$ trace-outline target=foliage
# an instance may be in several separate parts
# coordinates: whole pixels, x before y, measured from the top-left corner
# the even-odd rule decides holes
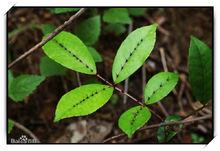
[[[103,61],[102,56],[98,53],[96,49],[92,47],[88,47],[88,49],[92,56],[95,62],[102,62]]]
[[[96,66],[94,61],[85,44],[76,36],[68,32],[63,31],[56,36],[51,40],[44,45],[43,48],[48,57],[59,63],[65,67],[82,73],[89,74],[96,74]]]
[[[192,132],[191,135],[192,143],[204,143],[205,139],[204,137],[196,133]]]
[[[70,12],[75,12],[79,10],[81,8],[63,8],[59,7],[61,8],[49,8],[50,11],[55,14],[60,14]]]
[[[195,37],[193,36],[191,36],[190,46],[189,51],[189,78],[192,88],[193,93],[196,99],[200,101],[201,103],[206,104],[212,97],[212,51],[206,44]]]
[[[122,24],[117,23],[115,24],[111,24],[111,23],[107,25],[105,29],[107,31],[105,32],[110,32],[116,34],[114,35],[119,35],[125,32],[126,30],[125,26]]]
[[[127,78],[142,66],[146,59],[150,54],[154,47],[155,42],[156,38],[156,30],[157,26],[158,25],[154,24],[153,25],[142,27],[137,29],[129,34],[125,40],[122,43],[118,50],[115,58],[113,64],[112,73],[113,79],[115,83],[119,83]]]
[[[113,93],[113,88],[109,86],[105,85],[97,84],[90,84],[88,85],[84,85],[69,92],[64,95],[60,100],[57,106],[55,116],[55,122],[60,120],[61,119],[76,116],[82,116],[90,114],[94,112],[101,107],[109,100]]]
[[[108,10],[104,12],[103,19],[104,22],[116,24],[118,23],[123,24],[130,24],[131,22],[131,18],[129,16],[128,10],[125,8],[112,8],[108,9]]]
[[[151,104],[155,103],[159,101],[171,92],[176,85],[178,81],[178,75],[175,73],[166,72],[162,72],[153,76],[148,82],[145,87],[144,93],[145,103],[147,104]]]
[[[161,126],[158,128],[157,135],[158,142],[161,143],[169,142],[182,128],[184,126],[181,124],[182,125],[174,126],[176,125],[172,126]],[[174,114],[174,115],[167,116],[164,123],[175,122],[181,120],[181,117],[177,115]]]
[[[15,78],[14,78],[10,85],[9,90],[9,96],[13,101],[17,102],[21,101],[26,97],[32,93],[37,87],[45,78],[44,76],[32,75],[21,75]]]
[[[75,31],[76,35],[87,45],[92,45],[97,42],[98,39],[101,31],[101,21],[100,16],[96,16],[89,18],[85,20],[84,20],[76,26]]]
[[[141,16],[145,14],[146,10],[146,8],[128,8],[128,11],[130,15],[135,16]]]
[[[41,24],[41,29],[44,35],[46,35],[50,33],[55,30],[55,26],[51,24],[43,24],[42,26]]]
[[[10,134],[13,129],[14,125],[13,121],[10,119],[8,119],[8,132],[6,133]]]
[[[128,110],[121,115],[118,122],[119,128],[120,128],[127,134],[130,139],[132,135],[133,135],[135,131],[141,127],[150,119],[151,115],[151,114],[148,108],[147,107],[137,106],[135,107],[133,107]]]
[[[41,58],[40,65],[40,72],[42,76],[54,76],[61,75],[61,76],[66,74],[66,68],[65,68],[48,57],[46,56],[45,56]]]

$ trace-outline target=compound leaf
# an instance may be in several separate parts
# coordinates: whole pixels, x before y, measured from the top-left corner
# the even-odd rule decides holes
[[[145,87],[144,93],[145,103],[147,104],[151,104],[155,103],[159,101],[170,93],[176,85],[178,81],[178,74],[169,72],[162,72],[153,76],[148,82]]]
[[[70,12],[75,12],[79,10],[81,8],[49,8],[50,11],[55,14],[58,14]]]
[[[14,126],[14,122],[10,119],[8,119],[8,134],[10,134]]]
[[[40,71],[41,75],[46,76],[52,76],[61,75],[65,75],[66,73],[66,68],[65,68],[48,57],[46,56],[45,56],[41,58],[40,65]]]
[[[100,16],[95,16],[90,18],[89,18],[83,21],[79,24],[76,26],[75,31],[76,35],[87,45],[92,45],[98,40],[101,30],[101,21]]]
[[[16,102],[22,101],[22,100],[33,92],[37,87],[45,78],[44,76],[32,75],[21,75],[17,77],[12,81],[12,82],[9,89],[9,97]]]
[[[158,25],[154,24],[153,25],[141,27],[130,33],[127,38],[123,41],[117,52],[115,59],[114,58],[112,73],[113,79],[115,83],[118,83],[124,80],[132,74],[142,66],[146,59],[150,54],[154,47],[156,36],[156,30],[157,26]]]
[[[204,43],[195,37],[193,36],[191,36],[190,46],[189,51],[189,78],[192,88],[193,95],[194,95],[196,99],[200,101],[201,103],[206,104],[212,97],[212,50]]]
[[[142,127],[150,118],[151,117],[151,113],[147,107],[137,106],[135,107],[133,107],[128,110],[121,115],[118,122],[119,127],[123,132],[127,134],[130,139],[135,132],[135,131]]]
[[[116,24],[114,23],[126,24],[130,24],[131,22],[131,18],[129,16],[128,10],[125,8],[111,8],[106,11],[105,12],[103,17],[103,21],[108,23],[112,23]]]
[[[176,125],[164,126],[160,126],[158,129],[157,134],[157,138],[159,143],[169,142],[182,128],[184,126],[181,124],[177,126]],[[164,123],[174,122],[182,120],[180,119],[182,118],[178,115],[174,115],[176,114],[168,116],[167,116]]]
[[[58,104],[56,110],[54,122],[55,120],[55,122],[65,118],[78,116],[82,116],[90,114],[94,112],[105,104],[109,100],[113,93],[113,88],[106,85],[96,84],[87,84],[89,85],[84,85],[73,90],[63,95]]]
[[[78,37],[68,32],[63,31],[56,36],[51,40],[44,45],[43,47],[44,51],[47,55],[47,56],[63,66],[76,71],[79,72],[87,74],[96,74],[96,66],[94,61],[86,46],[84,44]]]

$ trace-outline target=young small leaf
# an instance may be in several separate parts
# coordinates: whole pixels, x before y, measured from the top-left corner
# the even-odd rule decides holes
[[[169,142],[182,128],[184,126],[181,124],[177,126],[176,125],[172,126],[162,126],[158,128],[157,135],[158,142],[161,143]],[[177,115],[171,115],[167,117],[166,118],[164,123],[175,122],[181,120],[181,117]],[[173,126],[173,130],[172,128]]]
[[[155,103],[159,101],[170,93],[176,85],[178,81],[178,75],[176,73],[166,72],[162,72],[153,76],[148,82],[145,87],[144,95],[145,99],[145,103],[147,104],[151,104]]]
[[[8,119],[8,134],[10,134],[14,126],[14,124],[12,120]]]
[[[128,8],[128,11],[130,15],[135,16],[141,16],[145,14],[146,8]]]
[[[61,75],[65,75],[66,73],[66,68],[65,68],[48,57],[46,56],[45,56],[41,58],[40,65],[40,71],[41,75],[46,76],[52,76]]]
[[[212,50],[204,43],[195,37],[191,36],[191,39],[189,51],[189,78],[192,88],[193,95],[194,95],[196,99],[200,101],[201,103],[206,104],[212,97]]]
[[[137,130],[143,126],[149,120],[151,116],[151,114],[148,108],[147,107],[137,106],[135,107],[133,107],[128,110],[121,115],[118,122],[119,127],[123,132],[127,134],[130,139],[135,132]]]
[[[101,23],[100,16],[96,16],[89,18],[83,21],[79,24],[76,26],[75,31],[76,35],[87,45],[92,45],[97,42],[98,39],[101,31]]]
[[[103,17],[103,21],[108,23],[112,23],[116,24],[114,23],[126,24],[130,24],[131,22],[131,18],[129,17],[128,10],[125,8],[111,8],[106,11],[105,12]]]
[[[142,27],[137,29],[129,34],[128,37],[124,40],[119,48],[113,63],[112,73],[113,79],[115,83],[119,83],[127,78],[142,66],[145,61],[150,54],[154,47],[156,36],[156,30],[157,26],[158,25],[154,24],[153,25]]]
[[[79,72],[87,74],[96,74],[96,66],[94,61],[86,46],[84,44],[79,38],[72,34],[68,32],[63,31],[56,36],[51,40],[44,45],[43,48],[48,57],[59,63],[65,67],[76,71]]]
[[[36,88],[45,78],[44,76],[30,75],[21,75],[17,77],[16,77],[12,82],[10,86],[9,93],[9,97],[16,102],[22,101],[22,100],[33,92]]]
[[[70,12],[75,12],[79,10],[81,8],[49,8],[50,11],[55,14],[58,14]]]
[[[88,47],[88,49],[92,56],[95,62],[102,62],[103,61],[102,56],[98,53],[96,49],[92,47]]]
[[[90,114],[94,112],[105,104],[109,100],[113,93],[113,88],[106,85],[96,84],[90,84],[88,85],[84,85],[73,90],[63,95],[58,104],[56,110],[55,117],[54,121],[56,122],[60,120],[65,118],[78,116],[82,116]]]

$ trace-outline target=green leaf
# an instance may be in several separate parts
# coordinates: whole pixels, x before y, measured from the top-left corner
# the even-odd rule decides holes
[[[131,23],[131,18],[129,17],[128,10],[125,8],[112,8],[108,9],[108,10],[104,12],[103,21],[109,23],[114,23],[129,24]]]
[[[68,32],[63,31],[56,36],[51,40],[44,45],[43,48],[48,57],[67,68],[83,73],[88,74],[96,74],[96,66],[94,61],[86,46],[84,44],[79,38],[72,34]]]
[[[12,120],[8,119],[8,134],[10,134],[14,126],[14,122]]]
[[[51,24],[42,24],[44,25],[40,25],[42,26],[40,27],[44,35],[46,35],[54,31],[55,30],[55,26]]]
[[[8,70],[8,92],[10,90],[10,86],[12,82],[14,79],[14,78],[13,74],[11,70]]]
[[[151,104],[155,103],[159,101],[166,96],[173,90],[177,83],[179,78],[178,79],[178,74],[169,72],[162,72],[153,76],[148,82],[145,87],[144,93],[145,103],[147,104]]]
[[[130,15],[135,16],[143,16],[145,14],[146,8],[128,8],[128,11]]]
[[[130,33],[126,39],[124,40],[119,48],[113,63],[112,75],[115,83],[119,83],[127,78],[142,66],[145,61],[150,54],[154,47],[156,36],[156,30],[157,26],[158,25],[154,24],[153,25],[141,27]]]
[[[45,78],[44,76],[30,75],[21,75],[17,77],[12,81],[12,82],[10,86],[9,93],[9,97],[16,102],[22,101],[22,100],[33,92],[37,87]]]
[[[98,53],[96,49],[92,47],[88,47],[88,49],[92,56],[95,62],[102,62],[103,61],[102,56]]]
[[[110,32],[116,34],[114,35],[119,35],[125,32],[126,30],[125,25],[121,24],[108,24],[105,29],[106,29],[106,32]]]
[[[192,131],[191,135],[192,143],[204,143],[205,139],[204,136],[198,135],[200,134],[194,133]]]
[[[52,76],[61,75],[65,75],[66,73],[66,68],[65,68],[59,64],[49,58],[50,57],[45,56],[41,58],[40,65],[40,71],[41,75],[46,76]]]
[[[76,26],[75,31],[76,35],[87,45],[92,45],[97,42],[98,39],[101,31],[101,23],[100,16],[96,16],[89,18],[83,21],[79,24]]]
[[[194,95],[196,99],[200,101],[201,103],[206,104],[212,97],[212,50],[204,43],[195,37],[193,36],[191,36],[190,46],[189,51],[189,78],[192,88],[193,95]]]
[[[88,85],[84,85],[73,90],[63,95],[58,104],[56,110],[55,117],[54,121],[56,122],[62,119],[71,117],[88,115],[94,112],[105,104],[109,100],[113,93],[113,88],[106,85],[96,84],[90,84]]]
[[[160,126],[158,129],[157,134],[157,138],[159,143],[169,142],[182,128],[183,126],[183,124],[181,124],[177,126],[176,125],[172,126],[173,125],[169,126]],[[171,116],[167,116],[164,123],[174,122],[182,120],[180,119],[182,118],[178,115],[169,115]]]
[[[137,130],[143,126],[149,120],[151,116],[151,114],[148,108],[147,107],[137,106],[135,107],[133,107],[128,110],[121,115],[118,122],[119,127],[123,132],[127,134],[130,139],[135,132]]]
[[[70,12],[75,12],[79,10],[81,8],[49,8],[49,10],[53,13],[58,14]]]

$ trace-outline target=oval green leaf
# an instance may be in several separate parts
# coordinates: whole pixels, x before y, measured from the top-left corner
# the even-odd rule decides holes
[[[151,104],[155,103],[159,101],[170,93],[176,85],[178,81],[178,74],[169,72],[162,72],[153,76],[148,82],[145,87],[144,95],[145,99],[145,103],[147,104]]]
[[[37,87],[45,78],[44,76],[30,75],[21,75],[17,77],[11,82],[9,89],[9,96],[12,100],[16,102],[21,101],[26,97],[32,93]]]
[[[196,99],[200,101],[201,103],[206,104],[212,97],[212,51],[206,44],[195,37],[191,36],[191,39],[189,51],[189,78],[192,88],[193,95],[194,95]]]
[[[48,57],[67,68],[83,73],[88,74],[96,74],[96,66],[94,61],[86,46],[84,44],[78,37],[68,32],[63,31],[56,36],[51,40],[44,45],[43,47],[44,51]]]
[[[105,104],[109,100],[113,93],[113,88],[109,86],[105,85],[97,84],[90,84],[88,85],[84,85],[73,90],[63,95],[58,104],[56,110],[54,122],[55,120],[55,122],[65,118],[80,116],[82,116],[90,114],[94,112]]]
[[[119,127],[123,132],[127,134],[130,139],[135,132],[135,131],[142,127],[150,118],[151,117],[151,113],[147,107],[137,106],[135,107],[133,107],[128,110],[121,115],[118,122]]]
[[[119,83],[127,78],[142,66],[145,61],[150,54],[154,47],[156,36],[156,30],[157,26],[158,25],[154,24],[153,25],[142,27],[137,29],[129,34],[127,38],[124,40],[119,48],[115,58],[114,60],[112,72],[113,79],[115,83]]]
[[[81,9],[79,8],[65,8],[59,7],[61,8],[58,7],[56,8],[49,8],[50,11],[55,14],[59,14],[71,12],[76,12]]]
[[[75,31],[76,35],[87,45],[92,45],[97,42],[98,39],[101,31],[101,21],[100,16],[96,16],[89,18],[83,21],[79,24],[76,26]]]

